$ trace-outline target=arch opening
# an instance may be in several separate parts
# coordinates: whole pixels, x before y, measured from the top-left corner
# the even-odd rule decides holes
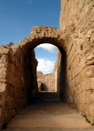
[[[55,91],[58,95],[58,98],[64,101],[65,101],[64,98],[65,100],[64,96],[65,98],[65,94],[64,90],[65,92],[66,74],[65,76],[66,70],[66,54],[64,50],[65,49],[63,49],[59,47],[57,47],[58,51],[57,55],[58,59],[58,61],[57,59],[55,65],[54,69],[53,74],[49,73],[51,74],[43,74],[42,72],[37,72],[37,77],[38,93],[39,97],[41,98],[40,94],[43,94],[40,92],[45,92],[45,93],[49,92],[53,93],[52,92],[54,93]],[[49,84],[48,84],[49,82],[50,81],[52,88],[53,89],[50,89],[48,88]],[[44,78],[45,80],[48,76],[48,80],[45,82]],[[41,82],[40,78],[41,79],[41,75],[43,79]],[[38,45],[44,45],[43,43],[41,44],[41,43]],[[54,45],[52,42],[51,45]],[[54,76],[54,81],[53,79]],[[46,77],[44,76],[46,75]],[[54,89],[53,87],[54,85]],[[43,100],[43,97],[42,98]]]
[[[6,80],[5,87],[8,87],[3,89],[7,90],[5,92],[5,96],[7,96],[3,98],[5,103],[3,103],[3,109],[6,111],[7,117],[3,113],[3,119],[6,124],[13,116],[15,116],[18,111],[22,108],[29,104],[33,103],[38,97],[38,90],[37,77],[36,70],[37,64],[38,64],[36,59],[35,56],[34,48],[42,43],[50,43],[53,45],[54,45],[60,50],[61,54],[60,61],[57,62],[57,66],[59,64],[58,68],[61,67],[61,65],[64,66],[61,61],[61,58],[63,59],[63,57],[65,53],[64,42],[61,36],[61,32],[60,30],[56,30],[56,28],[44,27],[38,27],[33,29],[28,37],[23,39],[20,43],[16,45],[6,46],[6,48],[7,49],[3,50],[7,52],[7,58],[5,55],[6,61],[6,65],[7,69],[5,79]],[[57,73],[56,71],[56,80],[57,92],[57,94],[58,92],[60,99],[63,94],[62,93],[62,87],[64,87],[64,85],[65,81],[62,82],[61,76],[65,75],[61,73],[58,73],[62,71],[60,71],[59,68]],[[51,97],[51,92],[50,95]]]
[[[35,48],[35,52],[37,61],[38,61],[37,72],[37,80],[39,92],[57,92],[57,84],[56,86],[57,80],[56,78],[57,74],[56,62],[57,58],[57,52],[58,48],[55,46],[49,43],[43,43],[41,44]]]
[[[34,48],[37,61],[38,61],[37,71],[39,71],[43,73],[44,74],[48,74],[53,72],[54,71],[55,65],[57,58],[57,52],[58,48],[52,44],[50,43],[42,43],[39,45],[35,47],[37,48]]]

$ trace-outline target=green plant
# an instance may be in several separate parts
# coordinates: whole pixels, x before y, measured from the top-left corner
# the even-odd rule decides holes
[[[94,123],[92,123],[92,126],[94,126]]]
[[[90,120],[88,119],[86,114],[82,114],[83,118],[84,117],[86,121],[87,122],[91,124]],[[93,123],[92,122],[92,124],[93,124]]]
[[[87,122],[93,126],[94,126],[94,123],[90,123],[92,122],[88,119],[86,114],[82,114],[83,118],[84,117],[86,121]]]

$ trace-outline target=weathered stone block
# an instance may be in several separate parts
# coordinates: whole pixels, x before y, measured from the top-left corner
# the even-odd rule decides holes
[[[84,81],[86,78],[86,70],[85,69],[83,70],[78,74],[80,75],[79,79],[80,83]]]
[[[84,93],[83,99],[84,97],[84,102],[82,103],[88,104],[92,103],[90,101],[90,93],[91,92],[87,91],[82,92]]]
[[[4,48],[2,49],[1,47],[0,52],[0,56],[2,56],[4,54],[8,54],[9,53],[9,49],[8,48]]]
[[[82,104],[84,103],[84,92],[81,92],[79,95],[79,103]]]
[[[4,92],[6,89],[7,84],[2,82],[0,82],[0,92]]]
[[[84,90],[81,82],[78,86],[79,92],[80,93],[82,93]]]
[[[13,98],[13,108],[15,108],[15,110],[18,106],[16,105],[18,105],[17,100],[18,99]]]
[[[94,90],[90,90],[89,98],[90,100],[90,104],[93,104],[94,102]]]
[[[4,122],[7,123],[9,122],[13,115],[12,113],[12,109],[8,110],[7,110],[5,114],[5,118]]]
[[[94,66],[92,65],[90,66],[88,66],[85,71],[86,71],[86,75],[88,78],[93,77],[94,77]]]
[[[24,92],[20,92],[20,89],[15,87],[14,88],[14,92],[13,90],[14,94],[15,95],[13,95],[15,99],[19,99],[21,97],[21,93],[22,93]]]
[[[6,104],[11,110],[13,107],[13,98],[9,96],[8,96],[6,100]]]
[[[88,115],[86,116],[90,115],[90,104],[83,104],[83,110],[84,114]]]
[[[93,32],[90,38],[90,40],[93,44],[94,40],[94,34]]]
[[[14,87],[8,84],[6,86],[6,95],[12,97],[13,97],[13,89]]]
[[[56,84],[57,78],[56,77],[57,73],[57,69],[52,72],[53,73],[48,74],[44,74],[41,72],[37,72],[37,78],[39,91],[55,91],[53,92],[57,91],[57,82]],[[40,85],[40,83],[41,83],[41,84]]]
[[[76,97],[79,93],[79,86],[77,86],[79,85],[75,86],[74,90],[74,94]]]
[[[7,73],[7,69],[5,68],[1,68],[0,71],[0,79],[6,79]]]
[[[84,105],[82,104],[77,104],[77,107],[80,112],[84,114],[84,107],[83,109]]]
[[[15,116],[16,114],[16,110],[14,108],[12,111],[12,115]]]
[[[82,82],[82,86],[84,90],[85,91],[92,90],[93,92],[94,88],[94,78],[87,78],[86,80]]]
[[[94,116],[94,104],[93,102],[90,106],[90,115],[93,116]]]

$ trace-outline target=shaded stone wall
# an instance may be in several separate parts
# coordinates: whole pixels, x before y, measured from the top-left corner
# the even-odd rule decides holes
[[[0,67],[1,65],[0,72],[0,126],[7,123],[12,117],[16,115],[19,110],[27,105],[27,104],[32,103],[32,101],[36,95],[38,90],[37,86],[36,75],[36,70],[37,62],[35,58],[34,52],[32,49],[26,56],[23,49],[24,48],[18,47],[17,45],[15,46],[8,47],[6,46],[1,46],[0,51]]]
[[[66,53],[63,49],[59,49],[61,50],[58,50],[58,55],[57,53],[58,56],[56,64],[57,66],[56,65],[57,69],[57,88],[59,95],[60,99],[64,102],[65,102],[65,91],[66,87],[65,89],[66,85]]]
[[[67,102],[72,106],[76,108],[83,113],[87,115],[89,120],[92,122],[94,122],[94,0],[61,0],[61,6],[60,23],[60,27],[64,34],[66,34],[66,38],[65,42],[67,46],[67,50],[66,52],[67,56],[66,79],[65,97]]]

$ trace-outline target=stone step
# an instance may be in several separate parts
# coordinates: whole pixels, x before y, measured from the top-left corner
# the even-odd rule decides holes
[[[39,95],[39,99],[44,100],[59,100],[59,94],[56,92],[39,92],[38,97]]]

